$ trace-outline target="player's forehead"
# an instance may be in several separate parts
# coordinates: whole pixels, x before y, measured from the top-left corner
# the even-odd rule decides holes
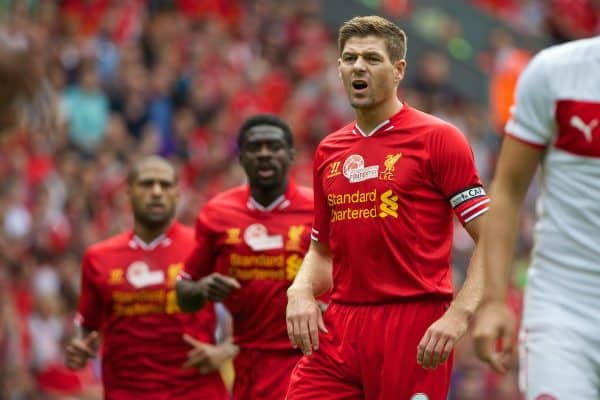
[[[387,55],[387,51],[386,42],[384,38],[379,36],[371,35],[365,36],[352,36],[346,41],[342,50],[342,55],[347,54],[358,54],[375,53],[383,55]]]
[[[251,127],[246,133],[244,141],[246,143],[255,143],[266,142],[281,141],[285,142],[285,134],[283,130],[279,127],[272,125],[262,124]]]
[[[175,172],[173,168],[168,164],[164,162],[156,161],[150,161],[142,164],[138,166],[138,168],[135,180],[139,182],[148,181],[162,181],[174,183],[176,180]]]

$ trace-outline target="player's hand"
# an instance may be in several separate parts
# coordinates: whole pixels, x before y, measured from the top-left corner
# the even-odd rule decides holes
[[[213,302],[220,302],[227,298],[232,292],[241,288],[240,283],[235,278],[218,273],[213,273],[199,280],[199,283],[201,289],[207,299]]]
[[[328,332],[323,321],[322,312],[317,301],[312,294],[311,290],[296,289],[291,287],[288,290],[288,302],[286,312],[286,318],[288,335],[292,345],[295,348],[300,348],[304,355],[311,355],[313,350],[318,350],[319,343],[318,332],[320,330],[325,333]]]
[[[514,348],[514,344],[516,322],[513,314],[504,301],[488,301],[483,303],[477,311],[473,336],[474,336],[475,346],[476,353],[481,360],[491,365],[494,370],[501,373],[505,373],[508,369],[510,365]],[[500,341],[501,345],[499,350],[496,345]]]
[[[427,329],[418,346],[417,351],[417,363],[425,369],[434,369],[446,361],[450,355],[455,345],[466,332],[469,324],[469,317],[467,312],[455,308],[451,306],[441,318],[435,322]]]
[[[183,336],[183,340],[193,348],[187,354],[188,358],[182,366],[183,369],[193,368],[197,369],[202,374],[208,374],[217,371],[226,360],[231,357],[230,353],[216,345],[202,342],[185,333]]]
[[[84,367],[89,359],[95,357],[96,355],[99,343],[99,335],[97,331],[93,331],[84,338],[73,338],[67,346],[66,345],[65,354],[66,358],[65,363],[67,367],[73,370],[78,370]]]

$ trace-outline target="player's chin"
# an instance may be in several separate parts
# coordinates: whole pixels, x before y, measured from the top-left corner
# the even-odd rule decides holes
[[[146,224],[147,225],[151,227],[156,226],[161,226],[167,223],[171,218],[171,214],[167,212],[153,212],[155,213],[150,213],[146,215],[144,219]]]
[[[254,182],[254,185],[258,188],[262,190],[267,190],[275,188],[281,185],[281,181],[279,177],[277,175],[270,177],[257,177]]]
[[[374,102],[370,100],[372,99],[364,98],[358,98],[354,97],[350,99],[350,103],[353,108],[356,109],[367,109],[372,107]]]

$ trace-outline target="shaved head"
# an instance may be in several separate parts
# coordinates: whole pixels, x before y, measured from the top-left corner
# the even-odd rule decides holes
[[[134,183],[139,175],[141,170],[146,166],[151,165],[165,166],[172,171],[173,178],[175,183],[177,180],[177,175],[175,169],[169,161],[162,157],[154,155],[143,158],[134,163],[129,172],[127,178],[127,182],[130,187]]]

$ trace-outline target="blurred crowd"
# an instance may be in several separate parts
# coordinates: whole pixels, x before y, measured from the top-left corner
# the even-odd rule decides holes
[[[311,186],[312,152],[322,137],[353,119],[337,74],[336,28],[327,26],[321,17],[320,1],[230,0],[103,0],[22,1],[0,0],[0,45],[14,52],[27,51],[48,77],[42,89],[59,116],[56,129],[22,128],[0,138],[0,361],[0,399],[95,399],[101,396],[96,364],[76,375],[62,368],[64,342],[72,330],[78,295],[80,257],[87,246],[132,226],[124,181],[129,165],[143,155],[160,154],[170,159],[179,169],[182,195],[177,218],[190,225],[199,207],[217,192],[243,182],[244,176],[237,163],[236,131],[244,117],[261,111],[281,115],[292,126],[299,154],[291,175],[299,183]],[[448,55],[433,51],[422,54],[409,65],[418,70],[417,77],[402,88],[401,96],[411,105],[437,115],[457,125],[471,141],[481,176],[488,182],[499,142],[487,106],[462,97],[453,89]],[[475,358],[468,338],[457,352],[452,398],[459,400],[481,399],[518,400],[515,371],[502,378],[492,374]],[[472,245],[466,233],[457,225],[454,258],[456,284],[461,284]],[[530,210],[525,213],[519,255],[528,254],[533,217]],[[492,67],[500,58],[501,50],[513,47],[506,35],[490,55]],[[517,269],[513,302],[518,313],[523,267]],[[505,2],[477,1],[484,8]]]
[[[553,42],[557,43],[584,38],[597,34],[600,29],[600,12],[598,11],[600,4],[599,0],[470,0],[475,4],[501,18],[516,29],[526,34],[550,37]]]

